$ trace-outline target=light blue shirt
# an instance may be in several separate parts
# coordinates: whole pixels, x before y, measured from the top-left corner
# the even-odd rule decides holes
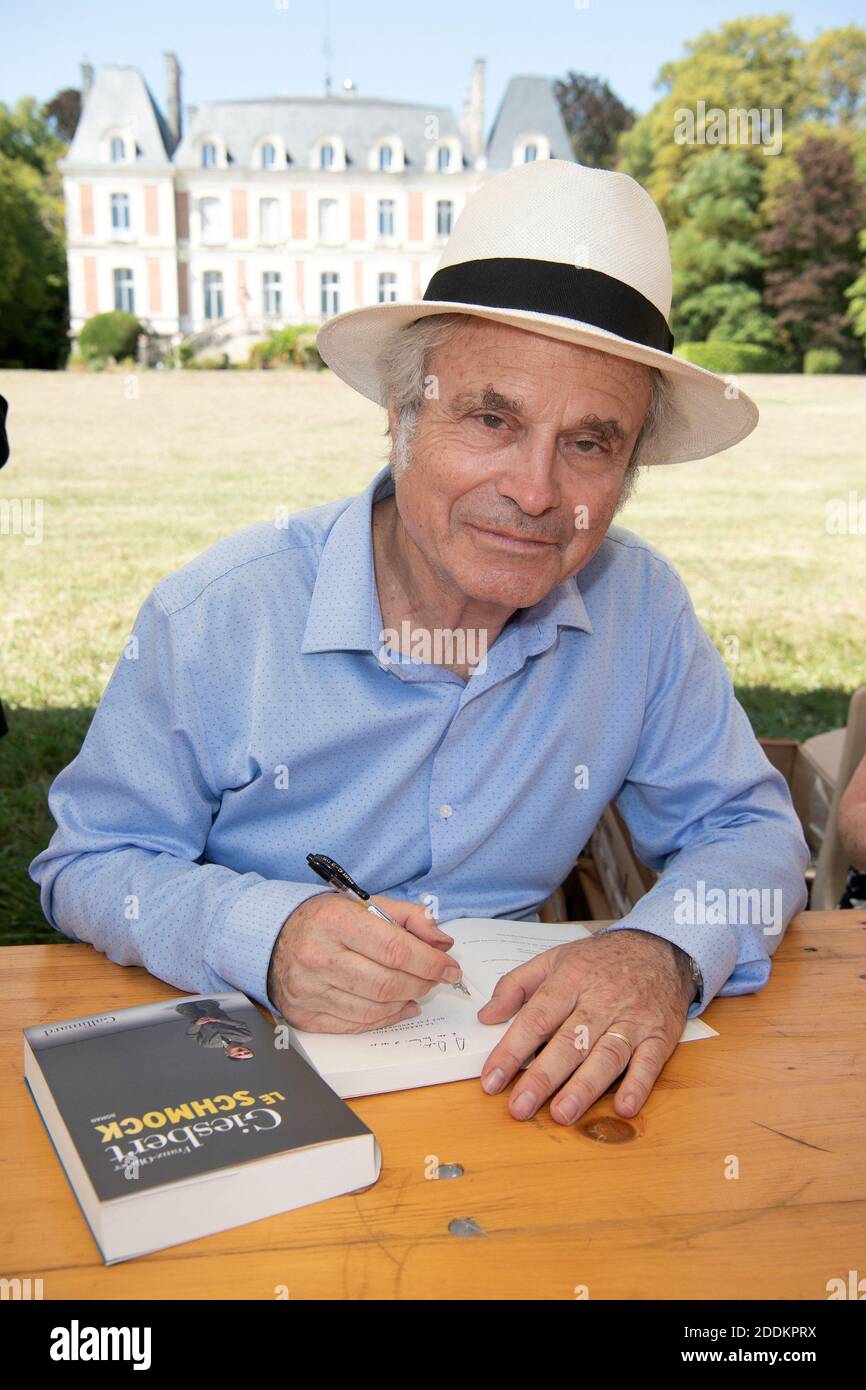
[[[385,467],[361,494],[246,529],[219,542],[158,583],[144,602],[77,757],[54,780],[48,797],[57,832],[30,866],[48,922],[67,935],[193,993],[238,988],[265,1005],[269,957],[283,922],[306,898],[326,890],[305,863],[308,851],[330,855],[371,892],[430,904],[441,924],[463,916],[530,918],[567,875],[608,803],[617,802],[642,860],[661,875],[649,893],[611,929],[638,928],[669,939],[697,960],[705,986],[689,1013],[699,1014],[714,995],[747,993],[763,986],[785,925],[805,904],[807,849],[783,779],[767,761],[735,696],[724,663],[698,621],[683,583],[668,561],[635,534],[614,525],[588,565],[533,606],[514,613],[469,681],[425,661],[390,662],[382,649],[382,621],[373,567],[370,513],[377,490],[394,490]]]

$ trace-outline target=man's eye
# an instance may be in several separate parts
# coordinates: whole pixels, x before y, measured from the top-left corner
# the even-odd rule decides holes
[[[581,439],[573,441],[579,453],[588,455],[593,451],[597,449],[603,452],[601,444],[596,439]]]
[[[480,420],[487,426],[494,429],[500,424],[504,424],[502,418],[494,414],[486,413],[476,417]],[[494,422],[491,427],[490,422]]]

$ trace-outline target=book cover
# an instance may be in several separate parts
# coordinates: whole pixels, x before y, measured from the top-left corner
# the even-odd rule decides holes
[[[291,1151],[371,1133],[290,1045],[279,1046],[280,1037],[245,995],[234,992],[171,1000],[24,1029],[26,1039],[99,1201],[106,1203]]]

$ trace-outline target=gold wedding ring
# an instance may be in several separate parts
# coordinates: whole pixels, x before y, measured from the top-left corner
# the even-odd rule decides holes
[[[634,1049],[628,1038],[614,1030],[606,1030],[602,1036],[611,1035],[609,1036],[614,1036],[625,1042],[629,1049],[630,1055],[634,1053]]]

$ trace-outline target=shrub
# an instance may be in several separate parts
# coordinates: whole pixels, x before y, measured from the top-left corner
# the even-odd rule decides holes
[[[315,348],[315,337],[317,330],[314,325],[302,324],[274,330],[266,340],[253,344],[249,354],[248,365],[252,368],[266,369],[290,365],[323,365]],[[312,343],[313,352],[308,351]]]
[[[325,365],[317,349],[315,332],[307,332],[299,335],[295,346],[294,359],[296,364],[304,368],[312,368],[321,369]]]
[[[121,311],[114,311],[93,316],[82,327],[78,340],[79,352],[84,359],[113,357],[117,361],[136,356],[138,335],[144,330],[134,315]]]
[[[675,348],[674,355],[710,371],[723,375],[753,372],[777,372],[784,369],[780,355],[768,348],[757,344],[731,343],[711,340],[703,343],[684,343]]]
[[[228,370],[232,365],[227,353],[222,353],[190,358],[186,364],[187,369],[196,370]]]
[[[269,363],[269,352],[270,346],[269,341],[260,341],[252,345],[248,357],[247,364],[250,369],[264,369],[268,367]]]
[[[805,374],[828,374],[837,373],[842,370],[842,356],[835,348],[818,348],[810,350],[805,353],[803,364],[803,370]]]

